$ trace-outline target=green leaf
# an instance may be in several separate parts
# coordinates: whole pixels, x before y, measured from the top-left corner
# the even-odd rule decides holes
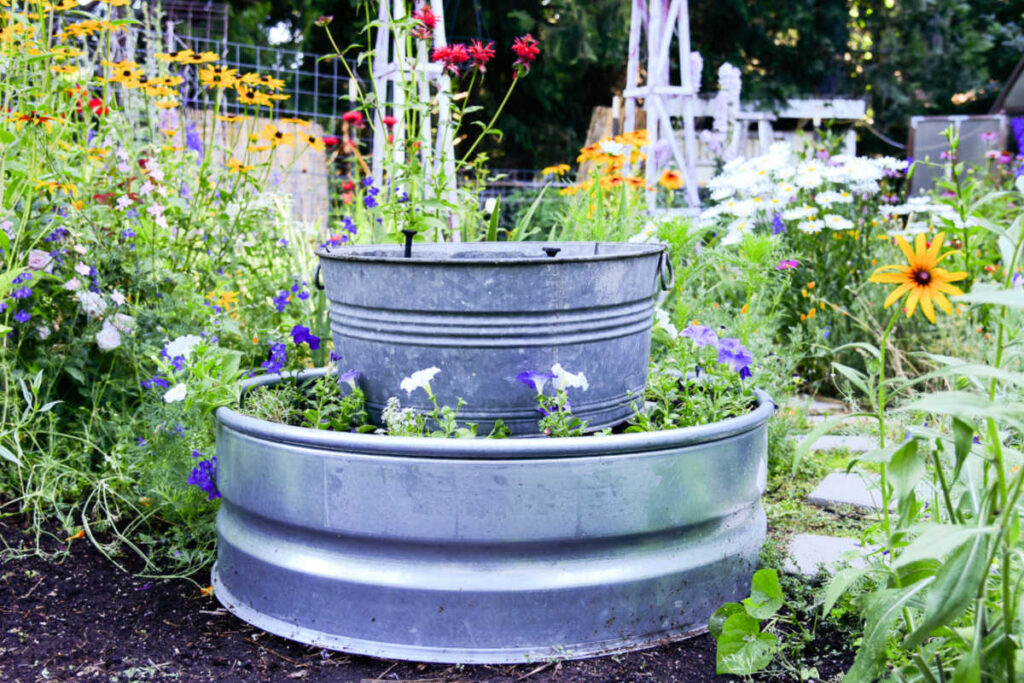
[[[14,134],[6,130],[0,129],[0,144],[6,145],[12,142],[16,139]]]
[[[891,625],[901,614],[903,608],[920,592],[935,580],[929,579],[904,588],[880,590],[866,596],[864,603],[865,629],[863,637],[853,665],[844,678],[844,683],[873,683],[882,671],[885,662],[886,650]]]
[[[760,632],[759,622],[744,612],[731,615],[724,623],[721,636],[718,640],[716,659],[717,673],[724,674],[749,675],[766,668],[779,646],[775,635]]]
[[[933,630],[945,624],[949,624],[967,607],[977,594],[979,584],[985,580],[988,567],[987,544],[987,535],[979,534],[955,551],[941,567],[925,599],[923,618],[916,630],[903,641],[904,648],[914,649],[927,639]]]
[[[902,407],[901,411],[908,412],[917,411],[965,417],[987,418],[991,417],[1003,420],[1020,428],[1024,428],[1019,419],[1024,413],[1024,404],[1010,402],[1005,400],[991,401],[979,394],[961,391],[939,391],[927,395]]]
[[[977,527],[967,527],[953,524],[923,523],[911,527],[908,532],[921,532],[899,555],[893,563],[894,568],[905,566],[913,562],[925,559],[941,559],[961,546],[975,536],[991,534],[997,530],[995,526]]]
[[[953,301],[958,303],[985,304],[1012,307],[1018,309],[1024,308],[1024,291],[1010,289],[1006,289],[984,284],[978,284],[972,291],[961,296],[953,297]]]
[[[893,487],[896,499],[901,500],[910,492],[911,492],[927,471],[923,456],[918,454],[918,440],[910,439],[897,450],[890,461],[889,480]]]
[[[751,596],[742,601],[746,611],[752,617],[763,620],[774,616],[784,601],[776,569],[761,569],[754,573],[751,583]]]
[[[490,217],[488,225],[487,238],[488,243],[497,241],[497,236],[498,224],[500,216],[500,207],[501,197],[498,196]]]
[[[954,473],[952,479],[954,482],[958,479],[960,471],[964,462],[969,454],[973,444],[973,438],[975,430],[971,424],[957,417],[953,417],[952,425],[954,436],[955,466]]]
[[[825,591],[822,612],[823,616],[827,617],[838,600],[845,591],[857,581],[869,573],[869,569],[861,567],[848,567],[837,571],[830,581]]]
[[[723,627],[727,619],[734,614],[746,612],[740,603],[731,602],[723,605],[716,610],[709,619],[708,624],[708,629],[712,636],[717,640],[721,635]]]
[[[972,648],[962,654],[952,678],[953,683],[980,683],[981,677],[979,654],[976,649]]]
[[[866,383],[867,376],[855,369],[833,361],[832,367],[839,372],[866,396],[871,396],[873,392],[868,387]]]
[[[21,463],[18,457],[8,449],[0,444],[0,456],[9,461],[20,467]]]

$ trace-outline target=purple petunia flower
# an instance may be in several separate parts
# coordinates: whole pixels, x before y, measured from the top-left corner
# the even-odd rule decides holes
[[[538,395],[543,394],[545,384],[549,379],[554,379],[555,375],[551,372],[541,373],[530,371],[525,371],[520,373],[516,376],[516,380],[527,385],[532,387]]]
[[[719,351],[717,361],[722,364],[727,365],[734,371],[742,373],[744,369],[748,370],[747,376],[749,376],[749,366],[753,360],[752,355],[742,344],[738,338],[725,338],[719,341],[718,347]]]
[[[338,353],[332,349],[329,353],[329,358],[331,362],[335,362],[339,361],[343,358],[342,354]]]
[[[717,335],[710,327],[692,324],[680,332],[680,336],[691,338],[697,347],[703,347],[710,346],[717,347],[719,343]]]
[[[295,344],[299,345],[306,342],[311,350],[315,350],[319,348],[320,344],[320,338],[314,335],[310,332],[309,328],[301,325],[295,325],[291,331],[291,335]]]
[[[216,485],[216,477],[217,459],[214,455],[211,459],[198,462],[196,467],[192,469],[192,473],[188,478],[187,483],[198,487],[207,494],[210,501],[222,497]]]
[[[356,381],[361,373],[357,370],[351,369],[339,376],[337,382],[339,386],[343,384],[348,384],[353,391],[357,388]]]
[[[268,360],[261,363],[261,367],[267,370],[268,373],[275,373],[280,374],[283,367],[287,360],[287,352],[285,343],[270,343],[270,351]]]
[[[289,302],[290,296],[288,290],[280,290],[278,296],[273,299],[273,304],[278,313],[284,312]]]

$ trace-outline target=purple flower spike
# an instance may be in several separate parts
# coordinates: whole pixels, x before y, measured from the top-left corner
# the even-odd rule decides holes
[[[222,496],[217,488],[215,479],[216,475],[217,459],[215,455],[212,459],[199,461],[186,482],[191,485],[195,485],[208,494],[208,500],[212,501]]]
[[[785,224],[779,212],[775,212],[772,223],[772,235],[784,234],[786,230]]]
[[[311,350],[315,350],[319,348],[320,344],[320,338],[314,335],[310,332],[309,328],[301,325],[295,325],[291,331],[291,335],[295,344],[298,345],[306,342]]]
[[[545,373],[541,373],[530,371],[525,371],[520,373],[516,376],[516,380],[524,384],[531,386],[536,391],[538,395],[543,394],[545,384],[548,380],[552,379],[556,376],[552,372]]]
[[[742,344],[738,338],[724,338],[719,343],[718,362],[729,366],[733,371],[742,373],[743,369],[748,369],[752,361],[752,354]]]
[[[680,336],[691,338],[698,347],[703,347],[710,346],[717,347],[719,343],[717,335],[711,328],[695,324],[691,324],[680,333]]]

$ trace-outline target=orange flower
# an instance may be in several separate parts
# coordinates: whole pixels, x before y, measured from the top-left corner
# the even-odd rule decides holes
[[[658,182],[662,187],[671,190],[679,190],[684,186],[685,182],[683,176],[680,172],[673,169],[666,169],[660,176]]]

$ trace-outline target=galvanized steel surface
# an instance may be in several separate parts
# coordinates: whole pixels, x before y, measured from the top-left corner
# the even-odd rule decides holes
[[[402,258],[402,246],[372,245],[319,251],[331,318],[335,347],[344,357],[339,367],[360,370],[369,412],[377,420],[389,396],[398,396],[403,404],[425,412],[432,408],[424,391],[408,395],[398,389],[402,379],[423,368],[441,368],[431,385],[440,403],[454,406],[461,397],[466,403],[460,415],[463,421],[478,423],[485,434],[499,417],[517,434],[536,434],[538,417],[534,391],[514,378],[522,371],[546,372],[557,362],[570,372],[584,372],[590,383],[589,391],[569,390],[574,414],[591,421],[594,430],[615,424],[629,415],[646,382],[656,282],[664,246],[646,243],[462,243],[413,244],[412,258]],[[554,247],[559,251],[551,258],[544,249]]]
[[[774,407],[766,395],[759,394],[760,406],[746,416],[703,427],[652,433],[542,440],[431,440],[324,432],[261,423],[224,408],[218,411],[218,485],[224,498],[218,517],[219,548],[213,580],[217,596],[232,613],[257,626],[300,642],[367,655],[423,661],[478,663],[528,662],[551,657],[581,657],[641,646],[703,629],[710,613],[724,602],[746,596],[767,526],[759,500],[766,482],[766,423]]]

